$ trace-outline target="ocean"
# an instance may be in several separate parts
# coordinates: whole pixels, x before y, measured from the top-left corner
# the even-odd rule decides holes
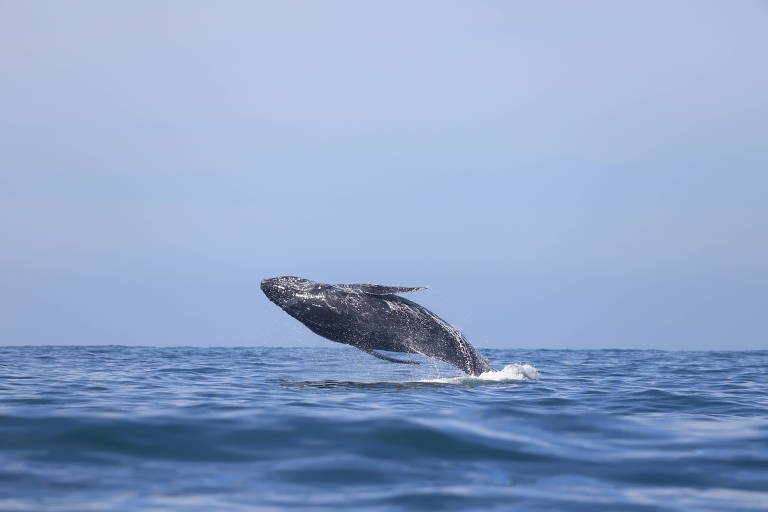
[[[425,358],[419,366],[385,363],[353,348],[329,343],[323,348],[169,348],[105,346],[0,347],[0,511],[149,511],[370,510],[375,511],[442,510],[727,511],[768,509],[768,351],[677,352],[646,350],[481,350],[499,372],[472,378],[451,367]]]

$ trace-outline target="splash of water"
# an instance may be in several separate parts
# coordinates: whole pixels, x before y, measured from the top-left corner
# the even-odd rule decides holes
[[[486,382],[491,381],[495,382],[522,381],[531,381],[538,380],[540,376],[539,372],[534,366],[526,364],[511,364],[498,371],[493,370],[474,376],[465,375],[449,378],[426,379],[419,382],[444,383],[451,383],[460,384],[478,382]]]

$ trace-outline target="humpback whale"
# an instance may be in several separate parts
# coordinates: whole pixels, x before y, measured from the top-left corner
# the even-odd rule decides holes
[[[395,363],[414,364],[420,363],[390,357],[376,351],[415,353],[441,360],[475,376],[493,369],[486,360],[458,330],[424,307],[398,295],[425,289],[424,287],[403,287],[372,284],[327,284],[293,276],[284,276],[262,280],[261,289],[270,300],[315,333],[330,340],[354,346],[375,357]]]

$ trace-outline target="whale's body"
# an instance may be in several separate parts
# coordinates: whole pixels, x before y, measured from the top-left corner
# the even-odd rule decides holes
[[[391,358],[374,351],[381,350],[395,352],[416,353],[442,360],[459,368],[468,374],[477,375],[493,369],[488,363],[459,331],[427,309],[395,294],[416,291],[424,288],[416,287],[408,288],[366,284],[331,285],[291,276],[286,276],[263,280],[260,286],[268,298],[315,333],[330,340],[354,346],[378,358],[397,363],[413,363]]]

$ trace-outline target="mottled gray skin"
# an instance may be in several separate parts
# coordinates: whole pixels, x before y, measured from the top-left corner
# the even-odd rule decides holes
[[[283,276],[261,281],[261,288],[268,298],[315,333],[330,340],[354,346],[378,358],[397,363],[418,364],[413,362],[394,359],[374,351],[378,350],[420,354],[442,360],[459,368],[468,374],[477,375],[493,369],[488,363],[460,332],[426,308],[394,294],[416,291],[424,288],[407,288],[365,284],[331,285],[291,276]]]

